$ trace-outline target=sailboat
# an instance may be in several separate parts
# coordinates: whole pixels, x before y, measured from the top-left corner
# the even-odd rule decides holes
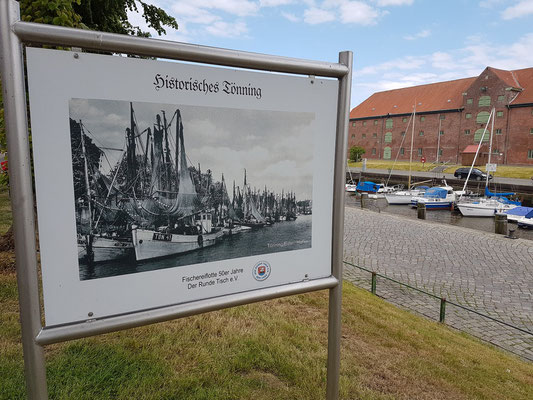
[[[101,149],[90,141],[84,129],[83,122],[71,120],[71,142],[73,146],[73,158],[79,155],[83,162],[82,177],[77,174],[79,169],[73,162],[75,192],[78,191],[77,214],[78,236],[77,241],[79,261],[90,264],[122,259],[131,256],[133,252],[133,245],[131,238],[127,236],[123,213],[112,201],[113,184],[109,182],[96,168],[103,153]],[[98,159],[89,161],[91,157],[88,146],[92,149],[93,157]],[[79,130],[79,146],[75,146],[78,142],[77,134]],[[76,154],[76,149],[81,149],[81,154]],[[105,198],[101,193],[106,193]]]
[[[465,199],[461,198],[456,205],[463,216],[474,217],[493,217],[495,213],[508,211],[521,205],[521,203],[510,200],[505,196],[511,196],[516,193],[492,193],[488,188],[489,174],[487,170],[485,189],[485,197],[473,199]],[[468,181],[480,149],[490,121],[491,121],[491,126],[488,157],[488,163],[489,165],[492,151],[492,141],[493,137],[495,108],[492,108],[490,115],[481,138],[468,175],[463,188],[463,193],[465,192]]]
[[[423,196],[427,188],[426,186],[421,186],[414,188],[411,187],[411,168],[413,152],[414,136],[414,123],[416,115],[416,103],[415,103],[411,117],[411,119],[408,124],[412,121],[413,125],[412,125],[409,168],[408,189],[404,190],[393,191],[384,195],[386,200],[389,205],[406,205],[411,204],[412,199],[418,197]],[[389,180],[392,173],[392,168],[389,174]],[[405,137],[405,135],[402,139],[402,144]],[[398,154],[396,158],[398,158]]]
[[[131,231],[137,261],[140,261],[183,253],[214,245],[223,234],[222,229],[213,226],[212,213],[206,210],[197,193],[186,158],[182,120],[180,110],[176,110],[170,123],[167,122],[165,113],[157,114],[152,138],[150,129],[148,128],[144,155],[136,155],[136,140],[141,136],[134,122],[132,106],[130,104],[132,125],[128,132],[127,160],[128,176],[125,186],[129,197],[123,200],[123,206],[135,221]],[[174,161],[171,157],[169,130],[174,119],[176,127]],[[151,161],[148,160],[149,146],[151,136]]]

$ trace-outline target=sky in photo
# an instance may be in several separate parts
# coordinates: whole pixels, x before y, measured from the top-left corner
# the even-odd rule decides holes
[[[242,189],[245,167],[247,171],[247,179],[252,188],[273,190],[277,193],[291,191],[295,193],[298,200],[312,199],[313,142],[309,140],[309,129],[314,119],[314,113],[247,110],[205,107],[179,106],[184,128],[184,143],[189,165],[197,166],[200,162],[202,173],[211,168],[214,181],[220,181],[223,172],[230,198],[232,197],[233,179]],[[123,152],[109,149],[125,149],[125,129],[130,126],[130,103],[123,101],[72,99],[69,104],[70,118],[82,121],[86,132],[100,148],[105,148],[106,157],[102,161],[102,172],[107,173],[122,157]],[[157,114],[164,110],[169,124],[176,110],[176,106],[156,103],[134,103],[133,108],[140,133],[149,127],[153,130]],[[175,148],[175,118],[169,133],[172,148]],[[145,143],[147,135],[143,135],[141,140]]]
[[[305,0],[157,0],[153,2],[175,17],[180,27],[178,31],[168,30],[165,39],[204,45],[285,56],[336,62],[340,51],[351,50],[354,54],[354,71],[351,103],[353,108],[375,92],[428,83],[477,76],[488,66],[504,69],[519,69],[533,66],[533,0],[327,0],[323,1]],[[131,14],[131,21],[143,26],[141,15]]]

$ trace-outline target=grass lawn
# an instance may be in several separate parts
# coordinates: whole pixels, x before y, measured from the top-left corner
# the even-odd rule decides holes
[[[327,322],[327,293],[323,291],[239,307],[203,315],[46,347],[48,386],[51,399],[271,399],[323,399],[325,395]],[[341,379],[341,399],[533,399],[533,366],[446,327],[405,312],[350,284],[344,285]],[[0,274],[0,399],[25,399],[15,274],[10,273]]]
[[[492,174],[497,177],[503,177],[525,179],[530,179],[533,175],[533,167],[504,165],[497,165],[497,172]],[[367,160],[367,168],[374,169],[380,169],[387,170],[393,167],[394,161],[378,160]],[[411,167],[412,171],[430,171],[435,165],[426,163],[424,164],[420,162],[413,162]],[[409,170],[409,163],[402,161],[396,163],[394,166],[394,170]],[[453,173],[457,168],[462,167],[470,168],[470,165],[466,166],[458,165],[451,165],[445,169],[444,173]],[[362,162],[353,163],[349,162],[349,167],[362,167]],[[485,166],[481,167],[476,167],[485,172]]]

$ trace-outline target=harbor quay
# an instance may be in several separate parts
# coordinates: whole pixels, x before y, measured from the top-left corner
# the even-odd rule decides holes
[[[445,323],[533,362],[533,241],[522,239],[509,239],[502,235],[422,220],[415,220],[402,216],[351,207],[345,207],[344,278],[358,286],[371,290],[371,271],[379,274],[376,280],[376,294],[396,305],[438,321],[442,297],[446,299]],[[415,289],[432,294],[437,297],[429,296]]]

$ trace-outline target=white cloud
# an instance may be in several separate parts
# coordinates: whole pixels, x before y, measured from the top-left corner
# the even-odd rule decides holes
[[[288,20],[292,22],[300,22],[301,20],[299,17],[293,14],[285,12],[282,12],[281,15]]]
[[[523,0],[512,6],[505,9],[501,14],[503,19],[506,20],[522,17],[533,14],[533,0]]]
[[[278,7],[276,6],[286,5],[294,3],[294,0],[260,0],[259,5],[260,3],[260,7]]]
[[[215,36],[224,37],[237,37],[247,33],[248,29],[244,22],[240,21],[233,23],[222,21],[218,21],[206,27],[206,31]]]
[[[404,39],[409,40],[416,40],[416,39],[429,37],[431,35],[431,31],[426,29],[427,30],[423,30],[413,35],[408,35],[404,36]]]
[[[328,22],[335,20],[335,15],[333,12],[317,8],[311,8],[304,11],[304,21],[309,24],[318,24]]]
[[[349,2],[344,2],[340,5],[340,9],[341,21],[344,23],[353,23],[363,25],[373,25],[377,23],[377,19],[383,14],[381,12],[373,8],[367,4],[359,1],[347,1]]]
[[[469,38],[463,47],[446,51],[440,51],[421,56],[408,56],[383,62],[379,64],[366,66],[354,72],[354,85],[352,101],[353,107],[370,96],[374,92],[431,83],[477,76],[488,66],[506,70],[512,70],[530,67],[533,63],[533,32],[523,36],[514,42],[495,45],[476,37]]]
[[[414,0],[377,0],[377,5],[381,7],[391,6],[395,6],[412,5],[414,2]]]

